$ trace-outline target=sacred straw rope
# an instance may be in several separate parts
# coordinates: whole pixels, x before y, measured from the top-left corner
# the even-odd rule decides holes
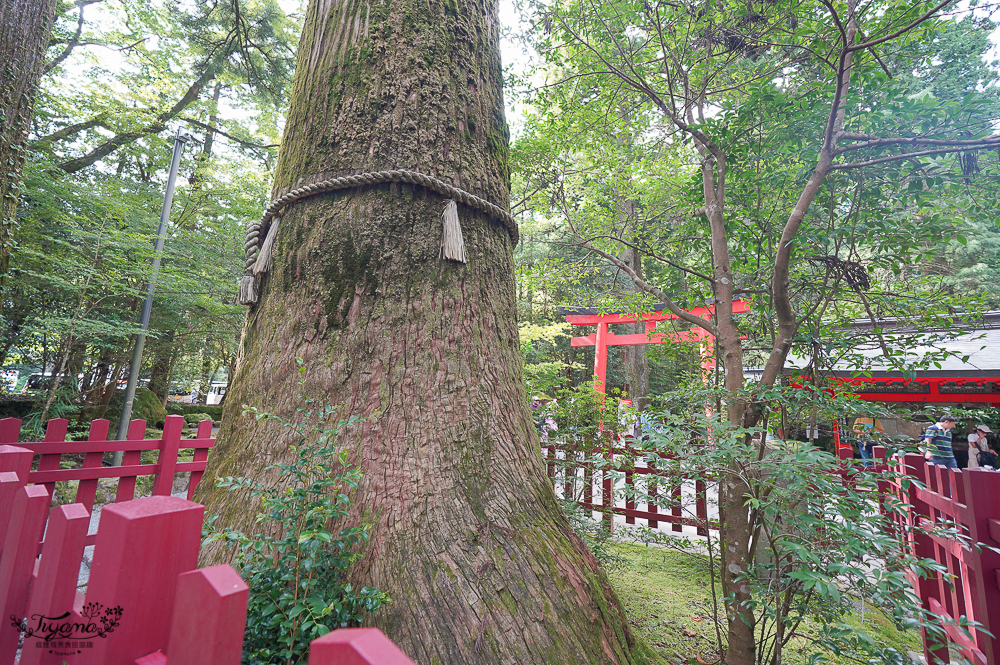
[[[245,243],[246,264],[238,301],[248,305],[257,302],[255,273],[267,270],[267,263],[259,270],[255,270],[262,241],[260,235],[261,229],[277,216],[280,222],[281,210],[299,199],[316,194],[361,186],[393,182],[399,182],[420,185],[458,202],[481,211],[502,222],[514,243],[518,242],[518,230],[516,222],[509,213],[493,203],[432,176],[409,170],[390,170],[333,178],[297,188],[272,201],[266,209],[261,220],[248,226]]]

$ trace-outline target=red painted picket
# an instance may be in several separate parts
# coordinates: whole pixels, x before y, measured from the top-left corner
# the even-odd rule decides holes
[[[88,511],[80,503],[54,508],[50,514],[48,526],[48,545],[44,556],[40,559],[38,574],[31,590],[31,599],[25,616],[29,618],[35,616],[58,617],[73,608],[76,602],[78,573],[84,550],[84,543],[90,518]],[[50,653],[48,649],[29,646],[22,650],[19,665],[56,665],[62,662],[62,658]]]
[[[409,658],[387,637],[378,628],[347,628],[334,631],[311,642],[308,665],[414,665],[413,661]]]
[[[20,487],[15,496],[12,513],[7,532],[0,567],[0,616],[3,620],[0,624],[0,663],[12,662],[18,645],[18,634],[8,618],[25,616],[29,601],[29,594],[39,541],[43,533],[49,505],[49,496],[43,486]]]
[[[166,645],[168,640],[178,575],[197,568],[204,508],[198,504],[170,496],[154,496],[142,500],[125,502],[104,508],[86,598],[88,604],[96,602],[106,608],[120,607],[131,615],[115,631],[114,640],[97,640],[81,661],[85,664],[130,665],[137,659]],[[159,599],[155,604],[148,601],[152,598]]]
[[[235,571],[227,564],[183,573],[179,576],[170,637],[166,652],[170,658],[169,665],[199,665],[206,662],[215,665],[240,665],[249,591],[247,586]],[[218,636],[213,640],[201,640],[197,638],[208,634]]]

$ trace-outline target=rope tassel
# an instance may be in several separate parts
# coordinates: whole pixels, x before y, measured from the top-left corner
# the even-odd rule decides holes
[[[253,267],[253,272],[255,276],[270,271],[270,262],[272,251],[280,224],[281,218],[279,215],[274,220],[261,247],[259,255],[256,262]]]
[[[252,275],[244,275],[240,281],[240,287],[237,302],[244,305],[250,305],[257,302],[259,295],[257,288],[257,279]]]
[[[448,201],[443,213],[443,232],[439,258],[452,260],[462,263],[467,263],[466,253],[459,220],[456,201],[452,199]]]

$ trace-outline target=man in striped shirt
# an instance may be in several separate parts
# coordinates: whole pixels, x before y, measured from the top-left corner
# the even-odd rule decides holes
[[[937,423],[926,429],[923,439],[925,447],[925,458],[935,464],[944,466],[948,468],[958,468],[952,449],[952,434],[951,430],[956,425],[957,419],[949,415],[944,415]]]

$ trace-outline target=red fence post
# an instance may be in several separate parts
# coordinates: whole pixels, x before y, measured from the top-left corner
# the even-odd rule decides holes
[[[613,479],[611,472],[614,468],[614,446],[610,439],[606,449],[607,456],[605,468],[602,472],[602,499],[603,521],[605,528],[608,533],[612,533],[614,529],[613,521],[614,513],[614,494]]]
[[[16,494],[10,524],[4,546],[4,553],[0,561],[0,656],[0,663],[13,663],[20,634],[10,617],[21,618],[25,616],[29,590],[40,541],[43,535],[50,497],[42,485],[23,486]]]
[[[18,489],[26,484],[33,457],[32,451],[12,445],[0,445],[0,554],[2,554],[8,528],[11,521],[5,517],[13,514],[13,507],[16,494]],[[16,419],[4,419],[7,421]]]
[[[66,435],[68,427],[68,419],[55,418],[48,421],[45,435],[44,442],[49,443],[64,443],[66,439]],[[60,469],[61,453],[53,453],[40,456],[37,471],[48,471]],[[54,482],[44,484],[49,496],[53,496],[55,486]]]
[[[204,475],[204,471],[195,471],[190,474],[187,499],[192,500],[197,486]],[[204,420],[198,423],[197,435],[197,439],[207,439],[211,438],[213,423],[209,420]],[[207,447],[203,447],[194,449],[193,462],[203,462],[207,461],[209,450]]]
[[[635,517],[629,513],[635,511],[636,506],[635,501],[635,489],[633,477],[634,471],[625,471],[625,491],[626,495],[625,504],[625,518],[626,524],[635,525]]]
[[[119,625],[105,638],[94,638],[94,648],[83,651],[79,663],[93,665],[130,665],[138,658],[160,649],[167,643],[178,575],[196,568],[204,507],[177,497],[154,496],[107,506],[103,509],[86,598],[86,604],[99,603],[103,609],[120,607],[122,611]]]
[[[14,445],[0,445],[0,472],[13,472],[18,474],[21,478],[22,482],[27,482],[27,474],[29,473],[34,454],[31,450]]]
[[[576,467],[571,465],[576,463],[577,459],[577,446],[574,444],[572,448],[568,448],[565,452],[565,461],[563,469],[563,480],[564,500],[571,501],[575,500],[575,491]]]
[[[654,514],[658,512],[658,489],[661,477],[657,471],[652,471],[645,476],[647,484],[647,511]],[[651,518],[647,519],[647,527],[653,529],[658,528],[658,521]],[[646,467],[651,468],[647,457]]]
[[[671,528],[672,532],[682,532],[683,528],[682,521],[682,507],[681,503],[682,495],[682,479],[676,479],[677,484],[671,489],[671,514],[674,518]]]
[[[37,577],[32,586],[26,615],[29,620],[29,627],[33,625],[32,616],[58,617],[73,609],[77,580],[91,514],[81,503],[55,507],[50,513],[44,548]],[[44,648],[38,648],[35,643],[46,639],[41,636],[25,639],[19,665],[61,665],[63,657]]]
[[[930,611],[932,599],[941,603],[940,586],[942,582],[941,574],[932,574],[927,578],[919,578],[913,575],[909,575],[924,609]],[[913,477],[930,488],[934,484],[935,466],[927,463],[922,455],[911,453],[904,456],[905,467]],[[911,484],[908,490],[907,502],[912,512],[911,526],[919,528],[922,518],[933,521],[929,506],[918,497],[917,487]],[[909,538],[913,548],[913,554],[920,558],[937,560],[933,539],[928,535],[912,530]],[[925,661],[929,663],[939,662],[949,663],[948,649],[946,644],[933,651],[928,646],[933,641],[923,625],[921,629]]]
[[[16,444],[19,439],[22,420],[15,418],[4,418],[0,420],[0,444]]]
[[[415,665],[411,659],[377,628],[343,628],[311,641],[308,665]]]
[[[130,477],[120,477],[118,484],[115,502],[120,503],[134,499],[136,483],[136,476]],[[126,437],[128,441],[144,440],[146,422],[142,420],[131,420]],[[126,443],[122,460],[122,467],[139,464],[141,460],[141,450],[128,450]]]
[[[168,496],[172,493],[174,473],[184,422],[183,416],[177,415],[168,415],[165,420],[161,444],[158,457],[159,471],[155,479],[152,494]]]
[[[234,569],[225,564],[182,573],[178,578],[169,639],[166,650],[167,665],[238,665],[241,661],[249,588]]]
[[[583,484],[582,502],[588,510],[587,517],[592,519],[593,499],[593,486],[594,480],[593,473],[594,463],[588,459],[584,461],[583,472],[584,477]],[[591,457],[588,452],[587,457]]]
[[[709,522],[707,508],[707,490],[705,481],[700,479],[695,481],[696,505],[696,515],[699,525],[697,528],[697,535],[702,536],[709,536]]]
[[[983,651],[989,663],[994,663],[1000,655],[1000,589],[997,584],[1000,577],[1000,554],[990,548],[1000,548],[1000,509],[997,502],[1000,495],[1000,472],[976,468],[963,471],[966,502],[969,509],[969,537],[973,543],[981,543],[989,547],[973,548],[971,552],[971,566],[975,573],[975,584],[974,593],[978,602],[975,618],[982,626],[982,630],[971,631],[975,638],[979,649]],[[993,633],[994,637],[990,638],[983,630]]]
[[[84,505],[88,511],[92,511],[96,495],[98,479],[79,480],[76,502]],[[88,442],[106,442],[110,422],[106,419],[92,420],[88,438]],[[85,455],[82,468],[101,468],[103,460],[103,452],[92,452]]]

